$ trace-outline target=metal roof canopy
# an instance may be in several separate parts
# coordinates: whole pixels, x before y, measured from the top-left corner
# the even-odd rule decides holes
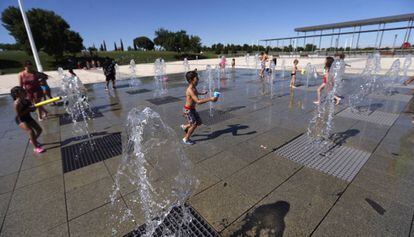
[[[398,22],[409,21],[414,19],[414,13],[410,13],[412,14],[407,14],[397,15],[385,17],[372,18],[363,20],[350,21],[337,23],[328,24],[313,26],[303,27],[293,29],[297,32],[305,32],[314,31],[325,30],[343,28],[359,26],[373,25],[378,24],[391,23]]]

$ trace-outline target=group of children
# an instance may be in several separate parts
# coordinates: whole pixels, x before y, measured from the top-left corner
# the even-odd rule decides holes
[[[332,65],[334,61],[334,57],[326,57],[324,65],[324,71],[322,77],[322,83],[317,89],[317,100],[313,102],[316,104],[320,104],[322,91],[328,86],[328,81],[333,79],[329,78],[329,73]],[[259,75],[262,79],[264,76],[265,70],[269,70],[271,73],[271,70],[266,68],[266,63],[268,62],[269,58],[269,57],[266,53],[262,52],[259,57],[260,62],[260,66]],[[296,83],[297,73],[299,70],[298,66],[299,60],[295,59],[294,59],[292,68],[291,75],[290,87],[294,89],[295,87],[296,89]],[[334,95],[335,103],[337,105],[340,103],[341,99],[338,95]],[[346,55],[342,54],[338,57],[342,60],[344,60],[345,56]],[[276,66],[276,59],[277,58],[273,57],[273,62]],[[331,82],[330,84],[334,84],[332,80]],[[350,66],[347,63],[346,66]]]
[[[33,69],[33,64],[29,61],[24,62],[24,70],[19,73],[19,86],[12,87],[10,94],[14,101],[14,109],[16,114],[15,121],[20,128],[28,134],[30,143],[33,144],[35,153],[43,153],[45,150],[37,140],[42,132],[41,126],[32,117],[30,113],[36,111],[38,120],[41,121],[48,117],[48,111],[42,106],[35,107],[35,104],[47,99],[47,98],[52,99],[51,90],[47,82],[48,75]],[[77,76],[70,68],[69,73],[73,76]],[[56,105],[54,101],[52,105]]]

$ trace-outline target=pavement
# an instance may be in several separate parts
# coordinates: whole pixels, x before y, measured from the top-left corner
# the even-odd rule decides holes
[[[337,139],[329,151],[312,150],[306,143],[306,134],[309,122],[314,115],[315,86],[321,81],[311,81],[311,87],[301,86],[294,90],[289,90],[289,80],[277,72],[275,85],[271,88],[268,81],[259,81],[254,70],[238,68],[228,71],[227,76],[219,81],[222,94],[218,102],[214,104],[214,115],[209,117],[209,104],[197,106],[205,125],[197,129],[193,137],[196,142],[194,146],[183,146],[186,155],[194,163],[194,172],[201,183],[187,202],[220,236],[413,236],[414,196],[414,131],[411,114],[403,113],[413,95],[410,87],[395,86],[397,93],[391,96],[372,95],[364,102],[374,105],[372,113],[358,116],[349,116],[347,95],[356,89],[351,81],[359,79],[353,75],[346,75],[343,104],[336,107],[332,132]],[[175,131],[179,140],[183,136],[179,125],[185,121],[181,113],[184,102],[183,94],[186,84],[182,73],[168,74],[168,81],[161,85],[153,83],[153,77],[141,77],[138,88],[129,88],[127,80],[119,82],[119,89],[104,91],[104,83],[92,83],[87,85],[90,102],[96,117],[88,122],[95,141],[109,139],[114,142],[100,150],[109,152],[89,155],[102,160],[83,159],[82,150],[75,149],[85,141],[85,137],[75,137],[72,123],[65,123],[61,117],[64,112],[63,107],[51,106],[47,108],[54,116],[40,123],[43,129],[40,141],[45,144],[46,153],[35,155],[26,135],[15,124],[11,98],[7,96],[0,97],[1,116],[0,135],[0,236],[111,236],[113,226],[117,228],[116,236],[123,236],[143,224],[139,205],[131,200],[137,192],[128,182],[123,183],[115,206],[109,201],[121,155],[114,150],[120,148],[119,132],[124,135],[126,117],[130,109],[150,107],[160,114],[165,123]],[[114,223],[111,216],[127,208],[133,210],[136,222]],[[199,88],[206,88],[206,73],[201,71]],[[156,105],[153,100],[171,96]],[[79,166],[69,166],[69,162],[77,162]],[[298,83],[304,83],[304,78],[298,77]]]

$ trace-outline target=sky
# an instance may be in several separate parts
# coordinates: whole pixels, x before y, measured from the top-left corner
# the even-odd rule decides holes
[[[125,46],[130,46],[134,38],[141,36],[154,37],[154,31],[161,27],[171,30],[186,30],[188,34],[197,35],[201,37],[203,45],[210,45],[215,43],[256,44],[260,39],[295,36],[294,28],[299,27],[386,16],[410,13],[414,13],[414,0],[281,0],[203,0],[184,0],[180,1],[168,0],[144,1],[138,0],[24,0],[24,9],[39,8],[51,10],[64,18],[70,25],[72,30],[79,32],[84,40],[84,45],[88,47],[94,44],[98,47],[104,39],[108,47],[112,49],[114,40],[118,45],[121,38]],[[14,39],[3,26],[0,26],[0,43],[15,43]],[[400,32],[390,32],[384,34],[384,45],[391,45],[395,34],[401,33],[396,41],[402,41],[404,34]],[[0,0],[0,12],[11,5],[18,6],[17,0]],[[372,44],[375,39],[375,33],[362,37],[361,46]],[[340,39],[340,46],[350,41],[350,36]],[[328,38],[322,44],[330,44]],[[413,35],[410,41],[414,41]]]

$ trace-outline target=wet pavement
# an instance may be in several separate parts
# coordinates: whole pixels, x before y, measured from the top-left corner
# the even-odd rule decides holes
[[[201,182],[188,202],[221,236],[408,236],[413,233],[414,195],[414,131],[411,114],[403,113],[411,97],[410,89],[398,87],[396,96],[371,95],[365,106],[371,105],[372,113],[353,117],[347,106],[347,96],[356,89],[356,75],[345,77],[344,88],[338,93],[345,97],[337,108],[334,119],[332,151],[310,151],[304,144],[303,138],[315,109],[316,86],[321,82],[313,79],[310,87],[301,86],[294,90],[289,89],[289,78],[282,80],[277,73],[273,91],[268,80],[259,80],[253,70],[237,69],[220,81],[221,98],[214,105],[212,118],[208,104],[197,106],[205,125],[197,129],[193,137],[196,145],[184,147],[184,151],[195,165],[195,172]],[[117,226],[118,235],[128,234],[142,222],[139,209],[128,197],[135,191],[127,182],[122,184],[117,207],[111,206],[109,197],[120,160],[121,139],[127,114],[131,108],[148,106],[159,113],[164,121],[176,131],[179,140],[183,135],[179,125],[185,122],[182,112],[186,82],[183,74],[172,74],[167,82],[155,84],[152,78],[142,78],[138,88],[128,88],[128,81],[119,81],[118,89],[105,92],[103,83],[87,85],[89,98],[95,117],[89,123],[95,141],[100,149],[78,148],[84,146],[86,137],[74,137],[71,123],[62,118],[63,106],[47,107],[54,116],[40,123],[44,130],[40,140],[48,151],[41,155],[34,155],[27,137],[15,124],[11,98],[1,96],[0,157],[0,204],[1,236],[111,236],[113,210],[129,207],[137,212],[137,224],[125,223]],[[199,90],[207,89],[206,73],[201,71]],[[306,83],[299,78],[298,83]]]

